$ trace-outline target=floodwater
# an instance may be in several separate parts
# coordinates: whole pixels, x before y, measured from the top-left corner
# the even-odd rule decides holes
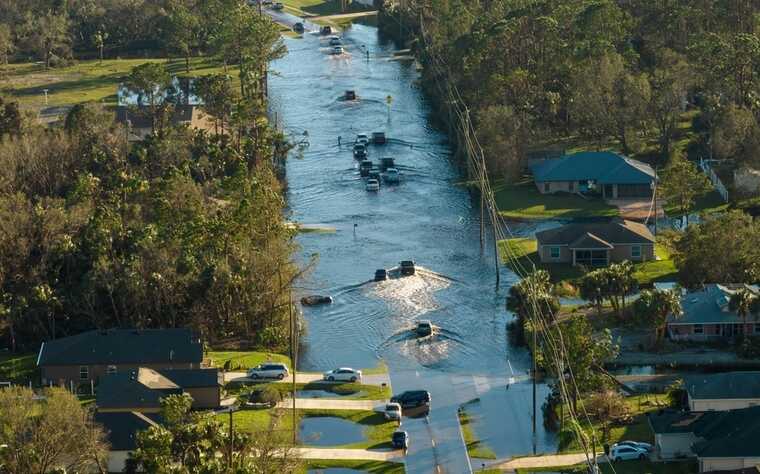
[[[304,417],[301,421],[299,427],[299,438],[302,443],[308,446],[335,446],[361,442],[364,440],[363,428],[360,424],[340,418],[334,417]]]
[[[412,389],[428,389],[432,398],[430,417],[403,421],[410,436],[410,449],[406,461],[407,472],[470,472],[456,416],[458,406],[479,397],[476,432],[500,457],[533,452],[531,384],[525,381],[531,357],[523,348],[509,347],[505,328],[513,316],[505,310],[505,297],[516,276],[502,267],[500,289],[496,289],[490,241],[482,255],[479,246],[479,209],[467,190],[457,184],[463,176],[451,158],[446,136],[430,125],[429,107],[417,85],[418,73],[412,61],[396,59],[393,46],[379,41],[375,27],[355,25],[344,33],[344,55],[330,55],[325,37],[308,33],[301,39],[286,39],[289,55],[271,65],[270,92],[273,113],[287,134],[310,142],[302,157],[287,161],[288,200],[293,221],[335,228],[335,233],[312,233],[299,235],[302,263],[318,254],[318,262],[298,287],[303,294],[330,294],[335,301],[330,305],[303,309],[306,326],[299,358],[299,370],[319,371],[340,366],[375,367],[381,359],[389,366],[394,393]],[[393,157],[404,175],[399,185],[383,185],[378,192],[367,192],[351,150],[356,134],[384,131],[391,143],[369,146],[369,159],[378,162],[381,157]],[[415,260],[418,272],[411,276],[372,282],[376,268],[392,269],[405,259]],[[540,409],[548,389],[538,386],[537,452],[553,452],[557,445],[553,435],[543,431]],[[409,330],[421,319],[428,319],[440,329],[433,337],[417,341]],[[511,229],[520,236],[534,233],[536,224]],[[346,90],[354,90],[359,98],[353,102],[340,99]],[[520,380],[508,387],[510,377]]]

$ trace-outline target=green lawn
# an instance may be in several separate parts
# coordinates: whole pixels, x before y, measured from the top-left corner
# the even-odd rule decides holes
[[[253,409],[249,410],[238,410],[233,413],[233,429],[247,433],[253,433],[268,430],[272,422],[272,420],[276,418],[276,414],[274,410],[266,409]],[[222,413],[215,416],[227,427],[229,425],[229,413]]]
[[[698,472],[697,464],[691,461],[681,462],[657,463],[637,461],[624,461],[616,463],[611,466],[606,463],[600,463],[600,472],[604,474],[693,474]],[[584,464],[574,466],[570,466],[547,468],[525,469],[517,469],[517,474],[537,473],[582,474],[588,473],[588,466]]]
[[[0,382],[9,381],[20,384],[28,384],[29,380],[35,380],[39,377],[36,365],[37,353],[16,354],[0,353]]]
[[[293,367],[288,356],[276,353],[256,351],[208,351],[204,357],[211,359],[215,367],[223,368],[228,360],[230,363],[230,370],[242,370],[254,367],[264,362],[280,362],[285,364],[289,367]]]
[[[516,238],[498,241],[502,263],[521,275],[532,270],[534,263],[537,269],[546,269],[550,274],[553,282],[574,280],[583,276],[583,270],[579,267],[574,267],[568,264],[546,263],[540,262],[537,250],[537,241],[532,238]],[[660,259],[654,261],[634,263],[634,276],[640,284],[646,284],[658,281],[670,281],[675,279],[677,275],[677,269],[670,253],[664,245],[656,244],[655,251]]]
[[[546,195],[539,193],[531,179],[513,185],[507,184],[502,180],[496,180],[493,185],[496,201],[500,214],[506,218],[518,220],[539,220],[544,219],[590,217],[610,217],[619,215],[617,207],[608,205],[600,198],[591,198],[585,199],[570,193]]]
[[[400,463],[373,461],[352,460],[307,460],[305,468],[302,472],[306,473],[306,470],[315,470],[335,468],[340,468],[351,469],[372,474],[405,474],[404,465]]]
[[[148,62],[166,62],[166,59],[151,58],[153,59],[109,59],[101,62],[97,60],[80,61],[71,66],[46,70],[44,66],[34,63],[21,63],[5,66],[0,72],[0,92],[6,99],[17,100],[25,107],[44,107],[44,89],[48,89],[49,106],[71,105],[86,102],[104,102],[108,105],[115,105],[117,88],[135,66]],[[184,60],[172,60],[168,64],[169,71],[174,75],[187,76],[196,76],[223,73],[223,66],[210,58],[191,58],[191,72],[186,75]],[[233,83],[238,82],[237,71],[231,68],[228,72],[232,75]]]
[[[654,443],[654,437],[645,414],[659,409],[668,405],[667,395],[655,394],[647,394],[628,397],[625,400],[632,417],[632,422],[619,426],[611,426],[608,439],[604,440],[602,424],[592,419],[596,439],[599,444],[598,448],[601,452],[601,443],[606,442],[611,445],[622,440],[628,440]],[[580,452],[581,448],[574,431],[569,428],[568,409],[564,413],[566,422],[564,430],[559,433],[559,453]],[[587,432],[588,439],[592,439],[591,432],[586,422],[583,427]],[[579,401],[579,413],[583,401]]]
[[[458,415],[459,421],[462,431],[468,454],[470,458],[487,459],[496,459],[496,455],[494,451],[480,440],[473,429],[471,416],[466,412],[466,404],[461,406]]]
[[[299,415],[303,417],[323,417],[327,416],[340,418],[364,425],[365,441],[354,443],[338,447],[344,448],[363,449],[378,449],[391,447],[391,435],[398,427],[398,423],[394,421],[386,421],[382,413],[360,410],[298,410]]]

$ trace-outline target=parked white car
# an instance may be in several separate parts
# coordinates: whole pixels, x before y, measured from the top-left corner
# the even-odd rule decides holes
[[[272,362],[268,363],[264,363],[248,370],[247,374],[249,378],[256,379],[283,379],[289,375],[289,370],[285,364]]]
[[[379,181],[376,179],[369,179],[366,184],[366,190],[369,191],[379,191],[380,187]]]
[[[323,373],[323,379],[327,381],[361,382],[362,378],[362,374],[361,370],[357,370],[350,368],[339,368]]]
[[[642,449],[648,452],[652,452],[654,448],[653,445],[645,442],[631,441],[622,441],[613,445],[612,447],[621,446],[628,446],[636,448]]]
[[[396,420],[400,421],[402,414],[402,409],[400,403],[386,403],[384,410],[384,418],[387,420]]]
[[[611,460],[616,462],[626,460],[637,460],[635,459],[646,460],[648,457],[648,452],[644,449],[627,445],[619,446],[621,445],[616,445],[611,448],[609,457]]]

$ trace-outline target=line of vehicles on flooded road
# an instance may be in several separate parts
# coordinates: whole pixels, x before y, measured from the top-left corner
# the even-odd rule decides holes
[[[374,163],[369,159],[369,145],[383,145],[388,142],[384,132],[374,132],[371,136],[364,134],[358,134],[354,142],[352,150],[353,157],[360,162],[359,165],[360,176],[367,179],[365,185],[365,189],[371,192],[375,192],[379,191],[383,182],[387,184],[400,184],[402,174],[395,164],[394,158],[390,157],[384,157],[380,159],[376,167]],[[355,97],[354,91],[347,91],[347,98],[349,92]]]

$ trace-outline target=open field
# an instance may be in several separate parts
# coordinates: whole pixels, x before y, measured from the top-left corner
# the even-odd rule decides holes
[[[499,247],[502,261],[513,270],[519,272],[530,271],[535,263],[537,269],[544,269],[548,271],[553,282],[558,282],[580,278],[584,273],[582,268],[566,264],[540,262],[537,250],[537,240],[530,238],[517,238],[499,241]],[[640,284],[649,284],[656,281],[673,281],[677,275],[677,270],[670,253],[664,245],[656,244],[655,251],[660,260],[634,263],[634,276]],[[510,257],[517,260],[511,262]]]
[[[0,93],[6,98],[18,101],[24,108],[45,107],[44,89],[48,90],[48,106],[63,106],[86,102],[101,102],[107,105],[115,105],[117,88],[135,66],[148,62],[166,62],[170,73],[174,75],[194,77],[198,76],[224,73],[223,65],[210,58],[197,57],[190,60],[190,74],[186,73],[184,59],[171,60],[154,58],[140,59],[109,59],[101,61],[95,60],[81,61],[71,66],[46,70],[41,63],[21,63],[5,66],[0,71]],[[236,69],[229,68],[229,72],[234,83],[238,81]]]

